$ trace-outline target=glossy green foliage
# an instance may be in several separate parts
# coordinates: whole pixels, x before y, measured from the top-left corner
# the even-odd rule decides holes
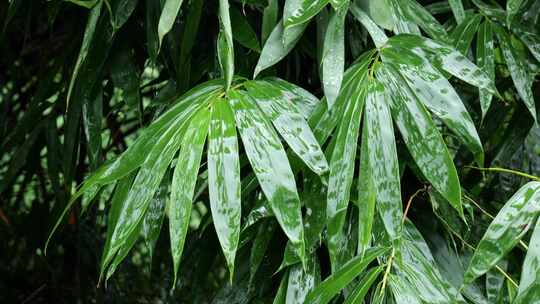
[[[540,185],[540,129],[537,124],[540,95],[540,1],[308,0],[139,1],[135,0],[65,1],[11,0],[1,4],[0,65],[0,233],[0,257],[7,260],[0,269],[0,302],[48,302],[299,303],[539,303]]]

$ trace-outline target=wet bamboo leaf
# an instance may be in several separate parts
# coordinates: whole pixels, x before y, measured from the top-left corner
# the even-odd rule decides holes
[[[281,281],[274,299],[272,304],[286,304],[286,300],[288,281],[288,273],[289,272],[285,273],[281,279]]]
[[[234,114],[226,100],[222,99],[215,102],[213,108],[212,119],[209,132],[208,161],[208,177],[211,211],[215,229],[229,267],[231,282],[234,274],[234,264],[236,251],[238,246],[240,231],[241,209],[240,184],[240,167],[238,151],[238,146]]]
[[[273,236],[276,229],[275,221],[271,220],[265,220],[258,228],[256,237],[254,239],[251,250],[250,259],[250,281],[252,281],[260,265],[264,258],[269,245],[270,241]]]
[[[339,93],[343,76],[345,61],[345,43],[344,39],[345,25],[345,18],[348,11],[348,3],[343,5],[336,11],[334,11],[330,17],[325,34],[322,55],[322,69],[323,87],[328,104],[328,108],[332,108],[332,106]]]
[[[260,52],[260,45],[257,36],[255,32],[244,15],[236,8],[232,7],[230,10],[231,26],[234,39],[244,46],[256,52]]]
[[[300,203],[296,187],[296,183],[286,155],[278,137],[273,128],[258,108],[254,100],[243,91],[230,91],[229,96],[229,101],[235,113],[236,125],[239,130],[246,153],[264,193],[268,200],[279,223],[291,242],[295,245],[302,260],[305,258],[304,236]]]
[[[201,159],[206,138],[211,114],[208,109],[203,108],[193,117],[184,135],[181,143],[181,147],[173,175],[171,190],[170,200],[168,204],[169,209],[168,214],[172,259],[173,257],[174,277],[173,288],[176,284],[177,274],[189,225],[189,221],[191,213],[193,196]]]
[[[464,56],[459,51],[430,39],[415,35],[402,34],[389,39],[388,45],[411,49],[416,53],[425,57],[435,66],[476,87],[488,90],[491,94],[497,94],[497,90],[492,80],[484,71],[475,65]]]
[[[506,21],[508,27],[511,27],[511,24],[514,17],[518,12],[521,6],[522,6],[523,0],[508,0],[506,3],[506,9],[507,17]]]
[[[291,102],[295,104],[305,119],[309,119],[316,107],[320,104],[320,100],[310,92],[294,84],[288,82],[279,78],[269,78],[265,80],[267,80],[269,84],[276,86],[276,89],[280,89],[282,91],[281,94]]]
[[[324,304],[330,302],[335,295],[336,295],[346,286],[359,275],[363,272],[366,267],[377,257],[384,255],[388,250],[388,248],[373,247],[365,251],[365,255],[362,257],[357,256],[348,262],[339,270],[331,275],[327,278],[307,295],[305,303]]]
[[[534,33],[528,29],[526,29],[520,26],[513,25],[512,28],[516,34],[523,42],[528,48],[531,53],[536,59],[536,60],[540,62],[540,35]]]
[[[290,30],[291,29],[302,24],[307,25],[308,21],[318,13],[325,6],[329,3],[329,0],[286,0],[284,5],[283,18],[283,28],[284,26],[283,43],[286,45],[290,43],[296,39],[295,32]]]
[[[327,209],[326,210],[327,223],[328,245],[330,257],[333,269],[337,261],[338,254],[341,249],[341,245],[342,229],[344,224],[350,196],[350,192],[353,178],[357,145],[361,116],[365,100],[365,90],[361,86],[366,82],[359,82],[359,86],[355,88],[356,92],[353,98],[348,101],[342,120],[337,133],[336,143],[333,150],[330,162],[330,174],[328,180]],[[359,76],[363,79],[363,74]]]
[[[397,1],[401,9],[401,11],[406,17],[406,18],[415,23],[431,36],[433,38],[443,42],[449,42],[450,40],[447,33],[444,28],[424,7],[414,0],[405,0],[401,1]]]
[[[221,69],[222,75],[225,81],[225,87],[227,91],[229,89],[233,79],[234,71],[234,49],[232,29],[230,16],[229,9],[229,4],[228,0],[219,0],[219,7],[220,33],[218,37],[218,56]]]
[[[512,249],[528,230],[537,216],[540,209],[538,202],[540,198],[540,182],[529,182],[514,194],[506,203],[489,226],[476,249],[465,274],[464,283],[469,283],[489,270],[503,257]]]
[[[376,24],[383,28],[388,30],[392,30],[395,25],[397,17],[394,13],[394,0],[384,0],[376,1],[366,0],[357,1],[359,7],[363,9]]]
[[[154,255],[154,249],[160,233],[165,215],[168,190],[171,181],[169,177],[165,177],[162,181],[150,204],[148,211],[144,219],[143,224],[142,231],[147,249],[148,249],[150,258],[150,263],[152,263],[152,259]]]
[[[252,81],[245,84],[251,96],[254,98],[261,109],[272,122],[276,129],[281,135],[292,149],[304,162],[309,168],[319,175],[328,171],[328,164],[319,145],[307,123],[297,107],[287,97],[283,95],[283,91],[277,89],[266,81]]]
[[[387,103],[389,98],[385,92],[382,83],[372,79],[369,84],[366,100],[365,118],[364,127],[365,127],[368,159],[368,171],[371,176],[374,188],[377,206],[376,208],[383,221],[384,225],[389,236],[392,241],[398,240],[401,236],[403,212],[401,198],[399,168],[392,120]]]
[[[158,51],[162,43],[164,37],[172,28],[179,12],[182,4],[184,0],[165,0],[161,13],[159,20],[158,27]]]
[[[367,293],[375,281],[379,276],[383,269],[382,267],[374,267],[366,272],[355,288],[353,292],[346,298],[344,304],[351,304],[362,303]]]
[[[419,56],[403,48],[388,48],[383,51],[383,59],[399,66],[399,71],[408,85],[410,89],[421,102],[447,125],[467,147],[473,154],[478,164],[483,167],[484,155],[482,144],[472,119],[457,93],[447,79],[429,63],[427,58]]]
[[[464,20],[465,18],[465,12],[462,1],[460,0],[448,0],[448,4],[449,4],[453,14],[459,26]]]
[[[278,0],[268,0],[268,4],[265,8],[263,12],[262,24],[261,29],[261,43],[265,43],[274,28],[278,22],[278,13],[279,9],[278,4]]]
[[[495,61],[494,46],[492,25],[490,21],[486,20],[480,25],[477,36],[477,50],[476,48],[477,63],[478,67],[484,70],[492,81],[493,83],[495,80]],[[493,95],[484,89],[479,89],[479,96],[482,115],[482,119],[484,118],[490,106]]]
[[[524,102],[535,121],[537,120],[536,113],[535,103],[531,86],[532,86],[532,78],[529,74],[526,64],[517,52],[511,41],[511,37],[501,26],[494,26],[494,31],[501,46],[502,52],[511,76],[519,96]]]
[[[283,22],[279,22],[274,28],[265,43],[262,50],[254,72],[254,79],[262,71],[274,65],[285,57],[292,49],[301,36],[307,26],[307,22],[293,27],[288,28],[288,42],[285,44],[283,40],[284,34]]]
[[[390,108],[394,119],[401,133],[409,151],[425,177],[452,205],[460,214],[464,214],[461,203],[461,189],[455,166],[441,135],[435,126],[430,116],[411,90],[402,86],[400,79],[396,78],[399,72],[397,68],[387,65],[377,71],[380,79],[390,91],[392,102]]]
[[[462,53],[463,55],[467,55],[469,49],[474,36],[478,29],[479,24],[482,19],[482,15],[469,15],[455,28],[451,34],[451,38],[456,49]]]
[[[376,195],[374,179],[369,160],[368,141],[368,129],[367,120],[364,118],[362,133],[360,163],[358,182],[358,200],[357,202],[359,214],[359,226],[358,255],[362,256],[366,250],[371,245],[372,229],[375,212]]]
[[[518,293],[513,303],[517,304],[526,303],[537,303],[540,299],[540,220],[537,220],[529,245],[525,259],[523,263],[520,282],[519,284]]]
[[[286,299],[285,304],[303,304],[308,293],[316,287],[320,282],[320,274],[319,263],[317,257],[310,255],[307,262],[307,268],[304,270],[301,264],[296,264],[290,268],[288,279]]]
[[[351,11],[358,21],[360,21],[369,33],[375,44],[379,48],[383,46],[387,41],[388,39],[383,30],[379,28],[363,10],[354,3],[351,6]]]

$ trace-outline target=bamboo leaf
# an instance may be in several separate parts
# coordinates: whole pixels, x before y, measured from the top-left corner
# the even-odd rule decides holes
[[[465,274],[464,284],[470,283],[496,265],[498,261],[506,255],[518,242],[533,224],[540,210],[538,203],[540,199],[540,182],[529,182],[517,191],[506,203],[489,226],[476,249]]]
[[[161,46],[164,36],[171,30],[173,26],[181,7],[183,0],[165,0],[161,13],[159,20],[158,27],[158,51]]]
[[[492,81],[493,83],[495,80],[495,60],[493,34],[492,25],[490,21],[486,20],[480,25],[477,36],[477,45],[476,54],[478,67],[483,69]],[[482,120],[485,116],[490,107],[493,95],[485,89],[479,89],[479,95],[482,114]]]
[[[540,221],[537,220],[529,245],[522,268],[521,277],[518,290],[518,293],[513,303],[519,304],[524,303],[537,303],[540,299],[540,227]]]
[[[275,216],[283,230],[298,251],[300,258],[305,260],[305,249],[303,228],[299,197],[296,188],[296,183],[285,152],[276,133],[271,125],[257,107],[256,103],[247,93],[240,91],[230,91],[229,96],[229,101],[235,113],[236,125],[239,130],[246,153],[264,193],[270,203]]]
[[[229,11],[229,4],[228,0],[219,0],[219,7],[220,33],[218,39],[218,56],[222,74],[224,78],[225,82],[225,89],[229,90],[233,79],[234,73],[234,49],[232,29],[230,16]]]
[[[231,281],[234,274],[234,266],[235,256],[238,245],[240,233],[241,200],[240,193],[240,167],[238,151],[238,146],[234,114],[229,105],[225,99],[219,100],[214,103],[209,135],[208,158],[208,177],[211,211],[215,228],[229,268]]]

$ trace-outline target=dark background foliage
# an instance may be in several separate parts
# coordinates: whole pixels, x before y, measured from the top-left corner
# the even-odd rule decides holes
[[[87,79],[81,85],[102,91],[103,104],[102,147],[96,154],[89,150],[81,120],[86,115],[80,106],[87,88],[75,88],[70,104],[66,104],[68,89],[83,37],[89,10],[69,2],[58,0],[14,0],[0,3],[0,136],[0,303],[7,303],[206,303],[229,303],[231,299],[256,297],[260,303],[271,302],[280,280],[280,274],[269,280],[256,280],[272,276],[281,260],[286,239],[283,234],[274,234],[262,265],[252,283],[244,278],[249,275],[248,263],[239,263],[234,285],[229,286],[224,263],[214,230],[204,228],[208,221],[208,206],[201,202],[196,205],[197,215],[193,221],[194,232],[189,234],[183,259],[179,285],[171,292],[172,278],[168,233],[161,232],[154,249],[143,241],[138,243],[105,286],[98,284],[100,258],[105,238],[107,203],[110,199],[110,189],[100,193],[101,201],[81,215],[81,206],[73,208],[66,223],[56,234],[45,257],[44,244],[52,225],[66,205],[72,186],[78,185],[95,166],[125,150],[137,135],[141,127],[146,125],[173,99],[198,83],[220,76],[215,51],[215,40],[219,31],[216,1],[186,0],[178,19],[157,56],[155,42],[147,33],[156,22],[156,0],[110,1],[111,12],[99,18],[100,37],[91,46],[89,63],[83,67]],[[486,163],[540,175],[540,131],[518,98],[506,66],[497,64],[497,86],[505,100],[494,100],[484,122],[477,125],[486,153]],[[316,26],[313,22],[292,52],[276,66],[265,73],[275,75],[303,87],[319,97],[323,95],[318,74]],[[460,171],[462,184],[473,192],[488,213],[495,214],[526,179],[512,175],[483,173],[473,170]],[[429,197],[422,192],[408,212],[422,232],[444,231],[429,204]],[[350,21],[346,33],[346,57],[349,64],[371,44],[360,24]],[[263,0],[230,1],[260,35],[262,12],[267,3]],[[238,44],[236,50],[236,73],[249,79],[260,54]],[[480,122],[480,111],[475,90],[456,81],[460,93],[475,121]],[[473,243],[477,242],[491,221],[469,205],[469,211],[480,219],[464,236]],[[416,190],[425,187],[408,168],[402,179],[402,194],[405,203]],[[520,269],[524,251],[514,250],[508,258],[510,273]],[[454,160],[458,169],[470,163],[470,155],[460,151]],[[112,31],[111,19],[121,20],[131,8],[133,12],[118,31]],[[448,9],[435,16],[443,24],[450,24],[453,17]],[[250,246],[243,246],[237,253],[237,261],[249,260]],[[321,249],[318,253],[323,265],[323,275],[329,272],[327,252]],[[540,100],[540,83],[537,76],[533,84],[534,100]],[[411,159],[402,145],[397,148],[401,159]],[[447,131],[445,138],[451,147],[455,140]],[[529,0],[523,7],[538,6],[538,1]],[[137,75],[135,90],[130,86],[131,76]],[[538,63],[531,62],[531,69],[538,71]],[[426,7],[435,1],[418,1]],[[187,17],[198,13],[202,16],[193,20]],[[475,9],[468,1],[464,1],[467,8]],[[506,1],[498,1],[503,8]]]

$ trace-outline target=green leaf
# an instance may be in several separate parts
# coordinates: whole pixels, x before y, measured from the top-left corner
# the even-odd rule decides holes
[[[173,26],[177,16],[180,10],[183,0],[165,0],[161,13],[159,20],[158,27],[158,51],[161,46],[164,36],[171,30]]]
[[[260,53],[260,45],[257,36],[255,32],[244,15],[240,11],[234,7],[230,8],[231,22],[231,26],[234,39],[247,48]]]
[[[266,80],[269,84],[274,85],[278,90],[279,88],[282,92],[280,93],[292,103],[294,103],[301,113],[305,119],[309,119],[316,107],[320,104],[320,100],[310,92],[296,85],[286,81],[279,78],[267,78]]]
[[[358,183],[358,196],[357,203],[359,214],[359,218],[358,222],[359,226],[358,255],[362,256],[370,246],[372,234],[372,230],[375,213],[376,192],[373,175],[369,161],[368,140],[369,135],[368,130],[369,127],[365,118],[363,122],[362,136],[360,148],[361,150]]]
[[[286,304],[287,287],[288,283],[288,278],[289,272],[286,272],[281,279],[280,285],[279,286],[275,297],[273,301],[273,304]]]
[[[63,1],[70,2],[79,6],[86,7],[84,8],[90,9],[94,7],[98,2],[98,0],[86,0],[88,1],[80,0],[65,0]]]
[[[518,290],[518,294],[513,303],[517,304],[526,303],[537,303],[540,299],[540,220],[537,220],[529,245],[522,268],[521,277]]]
[[[442,71],[443,70],[468,83],[479,88],[488,90],[490,93],[499,95],[492,79],[485,72],[470,61],[458,51],[451,47],[442,44],[430,39],[415,35],[402,34],[392,37],[388,42],[388,46],[396,46],[409,49],[417,54],[421,54],[430,60],[428,61]]]
[[[168,173],[165,179],[163,179],[159,188],[151,202],[146,215],[143,221],[142,230],[146,246],[149,252],[150,260],[150,266],[152,263],[152,259],[154,255],[154,248],[158,239],[162,226],[165,214],[167,200],[168,190],[171,180]]]
[[[362,0],[357,2],[360,8],[367,13],[372,20],[378,25],[385,29],[392,30],[394,27],[397,19],[394,13],[393,4],[394,6],[393,0]]]
[[[362,23],[362,24],[366,29],[368,31],[376,46],[378,48],[382,47],[388,40],[388,38],[382,29],[381,30],[362,9],[353,3],[350,8],[352,13],[358,21]]]
[[[506,203],[489,226],[486,232],[479,243],[476,249],[465,274],[464,283],[469,283],[485,273],[490,269],[513,248],[533,224],[540,210],[540,206],[538,202],[540,199],[540,182],[529,182],[517,191]]]
[[[174,171],[172,181],[168,215],[172,258],[173,258],[174,276],[173,288],[176,284],[177,274],[189,225],[194,191],[204,146],[206,140],[211,112],[206,108],[202,108],[192,119],[182,139],[181,148]]]
[[[532,90],[532,78],[529,74],[529,71],[523,58],[519,54],[512,43],[510,34],[507,33],[502,27],[495,25],[494,30],[500,44],[502,52],[511,76],[519,96],[524,102],[535,121],[537,121],[536,111],[534,98]]]
[[[449,4],[455,19],[456,19],[457,24],[459,25],[464,21],[465,17],[465,13],[462,1],[460,0],[448,0],[448,4]]]
[[[284,31],[283,22],[279,22],[275,27],[266,41],[261,52],[259,59],[255,68],[253,78],[256,78],[260,72],[274,65],[285,57],[293,48],[298,41],[307,26],[307,22],[297,26],[291,27],[287,30],[288,36],[288,42],[283,43]]]
[[[259,225],[259,226],[251,248],[249,264],[250,266],[250,282],[252,282],[258,269],[262,262],[264,258],[270,242],[271,238],[273,237],[276,230],[276,222],[273,220],[266,220]]]
[[[279,12],[278,0],[268,0],[268,4],[265,8],[263,12],[262,24],[261,29],[261,43],[265,43],[274,28],[278,22],[278,10]]]
[[[336,142],[332,154],[330,162],[330,172],[328,180],[327,205],[326,214],[327,221],[328,247],[333,271],[335,269],[341,245],[342,231],[348,207],[354,171],[359,129],[362,112],[365,100],[366,91],[362,87],[365,83],[366,75],[359,75],[360,80],[356,80],[355,92],[352,98],[347,103],[336,137]]]
[[[251,97],[255,99],[258,105],[269,120],[271,120],[276,129],[281,135],[292,149],[304,162],[311,170],[319,175],[321,175],[328,171],[328,164],[321,149],[308,124],[296,106],[284,95],[282,90],[276,89],[276,87],[265,81],[251,81],[244,84],[248,91]]]
[[[445,123],[448,128],[454,132],[473,154],[478,164],[483,167],[484,155],[482,144],[472,119],[457,93],[446,78],[430,64],[428,58],[417,55],[404,48],[393,47],[384,49],[382,52],[384,60],[398,66],[399,71],[409,88],[422,103]]]
[[[328,104],[328,108],[331,108],[339,93],[343,76],[345,61],[345,42],[344,38],[345,26],[345,18],[348,11],[348,3],[347,3],[331,14],[325,34],[322,55],[322,79],[323,87]]]
[[[230,16],[229,11],[229,4],[228,0],[219,0],[219,11],[220,29],[220,33],[218,39],[218,56],[222,74],[224,78],[225,82],[225,89],[229,90],[233,79],[234,73],[234,49],[232,29]]]
[[[367,250],[363,257],[358,256],[352,259],[348,262],[339,270],[332,274],[328,277],[312,291],[307,295],[305,303],[321,304],[325,304],[331,301],[333,297],[337,294],[358,276],[374,259],[383,255],[388,251],[388,248],[373,247]]]
[[[283,43],[288,44],[292,41],[296,39],[295,32],[290,30],[290,29],[302,24],[307,25],[308,21],[318,13],[328,4],[329,0],[286,0],[284,5],[283,12],[283,22],[284,30]]]
[[[487,20],[480,25],[477,35],[476,55],[477,59],[477,64],[479,68],[483,69],[492,81],[494,84],[495,80],[495,60],[493,34],[491,21]],[[484,119],[486,114],[490,107],[493,95],[485,89],[479,89],[479,96],[482,115],[482,119]]]
[[[208,160],[208,184],[212,217],[217,234],[219,240],[229,268],[231,281],[234,274],[234,266],[235,256],[238,245],[240,233],[241,208],[240,185],[240,167],[238,151],[238,145],[234,115],[228,103],[225,99],[218,99],[214,101],[212,117],[209,133]]]
[[[456,49],[460,51],[463,55],[467,55],[469,49],[472,41],[480,23],[482,19],[482,16],[477,14],[471,14],[464,19],[462,23],[461,23],[455,28],[451,34],[451,38]]]
[[[291,267],[289,272],[287,289],[286,300],[286,304],[301,304],[306,303],[304,300],[309,292],[320,283],[320,272],[318,260],[316,256],[310,255],[308,258],[307,267],[304,271],[301,264],[297,264]]]
[[[399,69],[386,64],[385,66],[377,70],[378,77],[390,91],[392,102],[390,108],[394,119],[406,144],[408,149],[422,173],[426,178],[451,204],[462,215],[463,213],[461,202],[461,189],[455,166],[441,135],[434,124],[430,116],[414,94],[409,88],[403,86],[404,79],[399,79]]]
[[[367,293],[371,287],[382,271],[384,269],[381,267],[374,267],[365,273],[362,278],[356,286],[354,290],[345,300],[344,304],[349,304],[362,303]]]
[[[521,6],[522,6],[523,0],[508,0],[506,3],[506,7],[507,17],[506,21],[508,27],[511,27],[511,24],[514,17],[518,12]]]
[[[530,31],[530,30],[518,25],[513,25],[512,28],[517,36],[519,37],[528,48],[531,53],[536,59],[536,60],[540,62],[540,35]]]
[[[366,99],[365,118],[364,126],[366,135],[368,166],[368,170],[371,176],[374,188],[377,205],[377,210],[382,219],[387,232],[392,241],[396,241],[401,237],[403,213],[402,208],[400,182],[399,167],[392,120],[389,109],[387,104],[389,97],[385,92],[382,84],[376,80],[370,80]]]
[[[285,152],[277,134],[262,112],[258,108],[254,100],[243,91],[230,91],[229,96],[229,101],[235,112],[236,124],[239,130],[246,153],[264,193],[270,203],[275,216],[283,230],[291,242],[295,245],[302,260],[305,260],[305,249],[303,228],[299,197],[296,188],[296,182]]]
[[[415,0],[400,0],[395,2],[397,2],[402,12],[406,18],[415,23],[423,29],[429,36],[442,42],[451,42],[446,31],[442,25],[421,5]]]

